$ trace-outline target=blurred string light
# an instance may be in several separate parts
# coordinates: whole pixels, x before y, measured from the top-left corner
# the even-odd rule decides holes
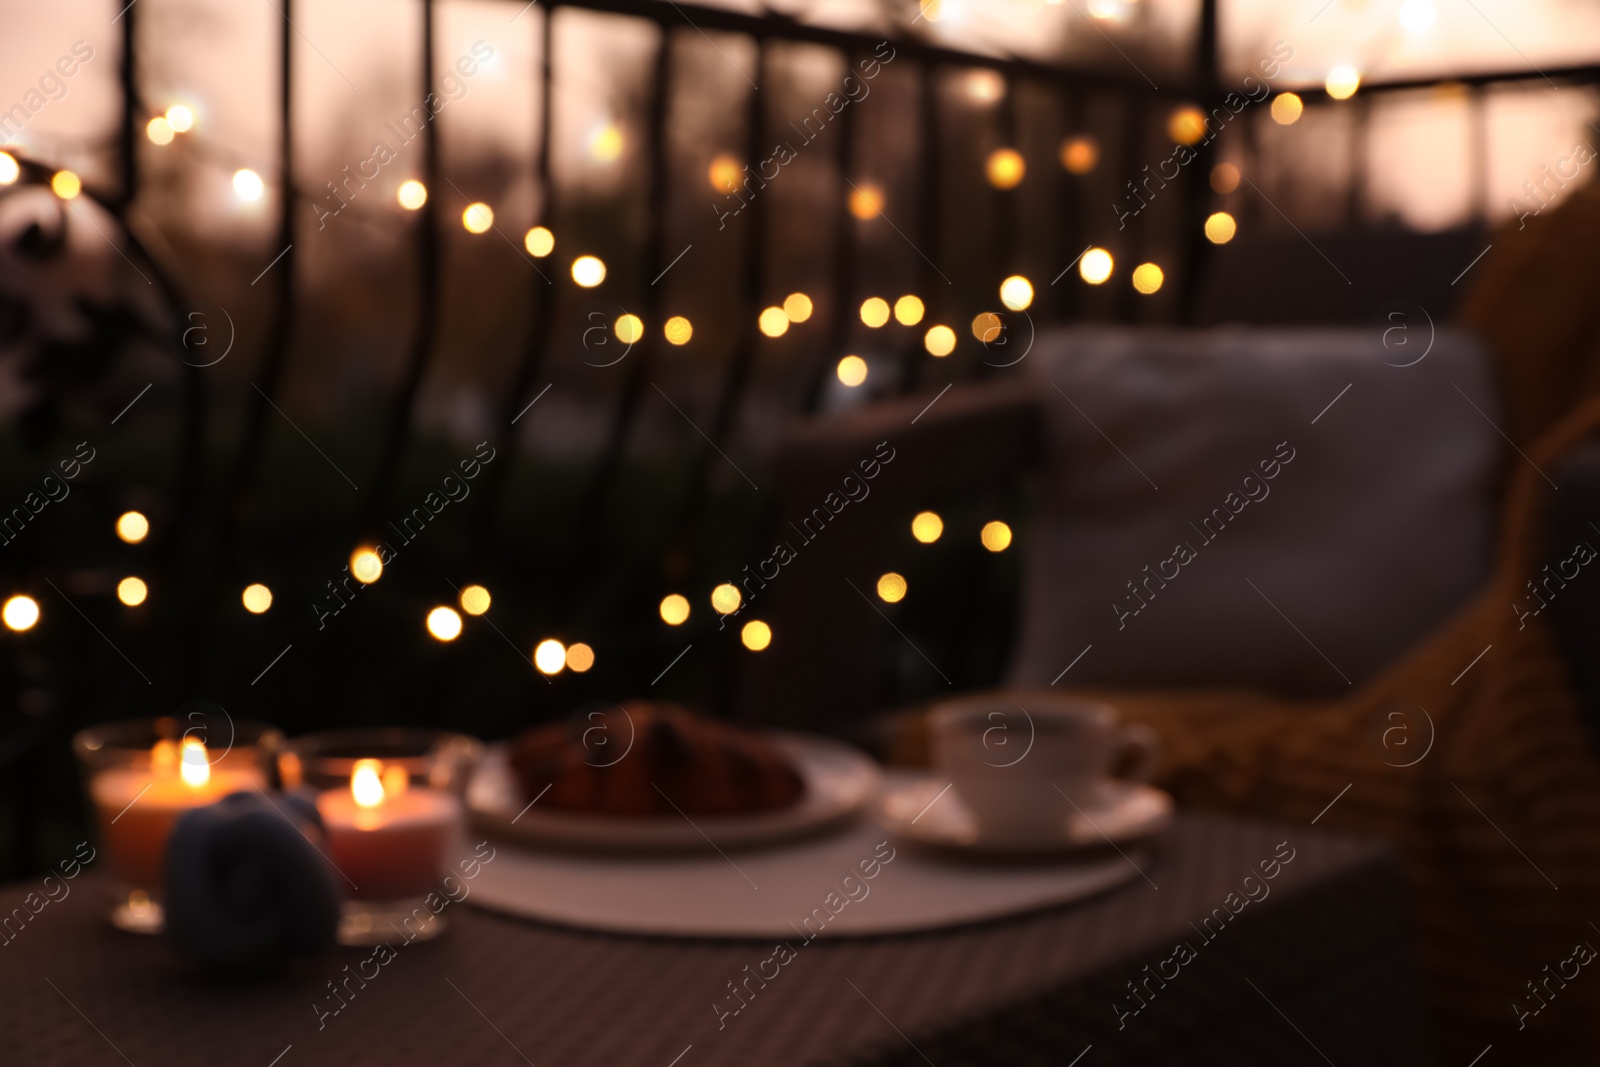
[[[690,603],[687,598],[679,594],[669,594],[661,600],[659,607],[659,613],[661,620],[671,626],[677,626],[683,624],[690,617]]]
[[[537,258],[543,258],[551,254],[555,246],[555,239],[553,233],[547,228],[540,226],[534,226],[527,231],[524,238],[524,244],[529,254]]]
[[[1342,64],[1332,68],[1325,81],[1325,88],[1329,96],[1337,100],[1348,99],[1356,93],[1360,85],[1361,75],[1353,66]]]
[[[868,376],[868,365],[861,357],[851,354],[842,358],[837,365],[836,372],[838,378],[845,386],[854,388],[864,383]]]
[[[0,608],[0,617],[7,628],[13,631],[20,632],[30,629],[38,622],[40,615],[39,605],[32,597],[18,594],[8,598]]]
[[[449,642],[454,640],[461,634],[463,625],[461,617],[455,610],[447,606],[439,606],[432,609],[426,617],[426,627],[430,635],[442,642]]]
[[[856,219],[866,221],[874,218],[881,214],[884,208],[884,195],[878,186],[868,183],[853,188],[848,199],[849,210]]]
[[[1195,145],[1205,136],[1205,114],[1199,108],[1192,105],[1186,105],[1175,110],[1169,117],[1167,131],[1173,141],[1182,145]]]
[[[899,323],[906,326],[914,326],[921,322],[925,313],[925,306],[922,300],[916,296],[907,294],[901,297],[895,302],[893,310],[895,320]]]
[[[595,663],[595,654],[591,646],[582,642],[577,642],[567,648],[565,656],[565,666],[576,673],[586,673]]]
[[[1423,33],[1430,29],[1435,19],[1434,5],[1427,0],[1405,0],[1399,11],[1399,19],[1403,27],[1411,33]]]
[[[558,639],[548,638],[537,643],[534,652],[533,659],[536,669],[546,675],[556,675],[566,666],[566,648]]]
[[[488,231],[493,225],[494,216],[492,208],[485,202],[473,202],[464,209],[462,216],[463,227],[471,234],[482,234]]]
[[[232,180],[233,187],[239,198],[247,202],[255,202],[261,200],[265,193],[265,184],[261,177],[254,171],[248,168],[241,168],[234,173]]]
[[[463,611],[472,616],[480,616],[486,613],[491,605],[492,599],[488,590],[483,585],[473,584],[460,590],[459,597],[459,602]]]
[[[999,290],[1002,303],[1009,309],[1015,311],[1023,311],[1030,306],[1034,298],[1034,290],[1028,279],[1019,275],[1013,275],[1002,282]]]
[[[727,153],[721,153],[713,158],[708,168],[708,180],[714,189],[725,194],[731,194],[738,189],[742,176],[742,166],[737,158]]]
[[[890,603],[897,603],[905,597],[908,587],[905,578],[896,572],[888,572],[879,577],[876,584],[877,595],[885,602]]]
[[[1023,181],[1026,171],[1026,165],[1023,156],[1015,149],[1007,147],[995,150],[988,156],[985,167],[987,180],[995,189],[1010,190],[1015,188]]]
[[[1292,125],[1302,116],[1304,106],[1302,99],[1296,94],[1292,92],[1285,92],[1275,96],[1270,107],[1270,114],[1275,121],[1282,125]]]
[[[1080,135],[1067,138],[1061,146],[1060,159],[1064,169],[1075,175],[1083,175],[1091,172],[1097,164],[1099,157],[1099,148],[1097,142],[1091,137]]]
[[[0,185],[9,185],[14,183],[20,175],[20,166],[15,158],[9,153],[0,151]]]
[[[666,321],[663,331],[666,339],[671,345],[679,346],[687,344],[693,336],[693,326],[688,318],[681,316],[673,316]]]
[[[716,586],[712,591],[710,600],[714,610],[723,615],[730,614],[738,609],[742,601],[742,594],[737,586],[727,583],[723,583]]]
[[[860,309],[860,317],[862,322],[871,328],[878,328],[884,326],[890,319],[890,308],[886,300],[880,297],[872,297],[864,301]]]
[[[607,271],[604,262],[597,257],[590,255],[583,255],[574,260],[571,269],[573,280],[580,286],[586,288],[593,288],[599,286],[605,279]]]
[[[181,133],[189,132],[194,127],[195,117],[193,111],[190,107],[182,104],[174,104],[166,110],[164,117],[174,132]]]
[[[1226,212],[1217,212],[1210,215],[1206,220],[1204,226],[1204,234],[1211,243],[1220,245],[1225,244],[1232,240],[1237,231],[1237,225],[1233,216]]]
[[[245,588],[241,595],[242,604],[248,612],[259,615],[269,610],[273,601],[272,593],[268,587],[260,583],[252,583]]]
[[[945,0],[919,0],[919,17],[931,22],[938,22],[944,17]]]
[[[634,344],[643,338],[645,332],[642,320],[636,315],[628,313],[619,317],[614,323],[614,332],[618,340],[625,344]]]
[[[148,587],[142,579],[134,576],[130,576],[122,579],[118,584],[116,592],[119,601],[129,607],[141,605],[148,597]]]
[[[963,79],[963,88],[969,99],[976,103],[991,104],[1000,101],[1005,96],[1006,86],[1004,78],[996,71],[985,69],[977,69],[969,72]]]
[[[155,145],[162,146],[170,144],[175,139],[175,132],[168,119],[163,116],[158,116],[149,120],[146,127],[147,138]]]
[[[1142,294],[1147,295],[1155,293],[1162,287],[1164,280],[1164,272],[1158,265],[1152,262],[1141,263],[1133,270],[1131,279],[1133,287]]]
[[[933,356],[940,358],[950,355],[956,347],[956,334],[949,326],[938,325],[929,329],[926,334],[924,340],[925,349]]]
[[[75,173],[69,170],[60,170],[53,175],[51,181],[51,188],[55,195],[64,200],[73,200],[82,192],[82,181]]]
[[[980,531],[980,540],[983,546],[989,551],[995,553],[1001,552],[1008,548],[1012,542],[1013,536],[1011,528],[1004,522],[996,520],[985,524]]]
[[[1237,189],[1241,179],[1241,175],[1238,167],[1230,163],[1220,163],[1212,169],[1210,176],[1210,184],[1214,191],[1220,194],[1228,194]]]
[[[782,304],[782,309],[788,320],[794,323],[804,323],[812,316],[814,308],[813,302],[807,294],[796,292],[789,295]]]
[[[427,190],[425,185],[420,181],[412,179],[402,183],[397,190],[397,200],[401,207],[407,210],[414,211],[419,210],[427,202]]]
[[[980,343],[988,344],[998,339],[1003,333],[1003,322],[997,314],[985,311],[975,316],[971,324],[971,333]]]
[[[143,541],[149,533],[149,523],[145,515],[137,511],[131,510],[122,514],[117,520],[115,526],[117,536],[126,543],[135,544]]]
[[[600,163],[612,163],[620,158],[626,145],[621,129],[613,122],[607,122],[591,130],[587,140],[587,149],[591,159]]]
[[[360,547],[352,553],[349,563],[349,569],[352,575],[363,584],[370,584],[380,579],[383,569],[382,560],[372,548]]]
[[[1108,280],[1114,270],[1114,261],[1112,255],[1104,248],[1094,247],[1086,251],[1080,258],[1078,266],[1081,278],[1092,285],[1099,285]]]
[[[758,327],[761,333],[770,338],[777,338],[786,333],[790,324],[790,320],[782,307],[773,306],[763,310],[758,319]]]
[[[772,638],[772,631],[768,624],[760,620],[751,620],[741,629],[741,641],[747,649],[758,652],[764,650],[770,645]]]
[[[937,513],[930,511],[924,511],[919,513],[913,518],[911,526],[913,536],[919,543],[930,544],[936,542],[942,534],[944,527],[942,519]]]

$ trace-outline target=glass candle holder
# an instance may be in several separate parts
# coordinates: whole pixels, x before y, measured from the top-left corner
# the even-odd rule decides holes
[[[425,729],[384,728],[331,730],[302,736],[286,742],[277,760],[285,789],[305,788],[313,791],[328,843],[328,856],[346,895],[338,938],[346,945],[374,945],[398,936],[410,940],[435,938],[448,927],[438,892],[449,856],[460,850],[464,837],[464,793],[469,772],[482,756],[482,743],[464,735]]]
[[[114,899],[109,917],[114,926],[133,932],[153,934],[163,930],[162,898],[167,839],[179,815],[242,790],[264,790],[270,783],[281,732],[262,723],[232,720],[221,708],[178,716],[123,721],[91,726],[74,735],[73,746],[83,777],[105,865],[114,882]]]

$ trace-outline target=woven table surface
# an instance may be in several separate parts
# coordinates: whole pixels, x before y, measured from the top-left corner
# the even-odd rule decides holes
[[[589,933],[501,917],[463,902],[447,909],[452,928],[436,942],[394,943],[394,957],[378,967],[370,949],[342,949],[269,976],[222,978],[195,970],[160,941],[115,931],[102,919],[103,887],[89,874],[71,883],[71,895],[10,926],[0,954],[0,1064],[134,1067],[465,1064],[588,1064],[696,1067],[708,1064],[1134,1064],[1419,1063],[1409,904],[1399,865],[1379,846],[1303,828],[1184,815],[1136,879],[1100,897],[1024,917],[939,933],[838,941],[793,939],[793,956],[766,982],[775,945],[766,942],[651,939]],[[1284,841],[1295,851],[1260,899],[1202,933],[1200,923],[1224,904]],[[35,884],[0,889],[0,910],[12,914]],[[1180,940],[1194,950],[1190,962],[1165,965]],[[1141,981],[1141,1010],[1127,983]],[[1147,965],[1172,977],[1151,983]]]

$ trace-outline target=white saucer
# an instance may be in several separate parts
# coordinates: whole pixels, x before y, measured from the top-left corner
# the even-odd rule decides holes
[[[819,831],[846,820],[869,803],[881,788],[881,773],[876,763],[864,753],[843,743],[810,735],[783,733],[768,736],[784,750],[807,785],[800,802],[784,809],[742,815],[700,816],[620,817],[555,810],[528,803],[510,769],[506,744],[492,745],[467,786],[466,803],[475,825],[499,835],[535,845],[624,852],[663,852],[706,851],[767,844]]]
[[[1109,779],[1097,784],[1088,797],[1072,797],[1077,807],[1063,798],[1059,832],[1040,838],[999,837],[983,831],[947,779],[929,776],[889,790],[881,799],[878,813],[885,828],[904,841],[970,853],[999,854],[1069,853],[1134,843],[1158,834],[1170,826],[1174,804],[1170,794],[1149,785]]]

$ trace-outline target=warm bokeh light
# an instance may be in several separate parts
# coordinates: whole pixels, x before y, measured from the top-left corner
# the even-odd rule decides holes
[[[714,609],[720,614],[727,615],[738,609],[742,601],[742,594],[737,586],[727,583],[716,585],[711,594],[711,603]]]
[[[590,255],[583,255],[574,260],[571,269],[571,276],[578,285],[585,288],[593,288],[599,286],[605,279],[607,272],[604,262],[597,257]]]
[[[1007,190],[1016,188],[1022,181],[1026,172],[1025,160],[1019,152],[1011,148],[1002,148],[994,151],[987,157],[985,169],[988,182],[996,189]]]
[[[149,120],[146,129],[147,137],[154,145],[163,146],[169,144],[174,140],[175,132],[169,121],[164,116],[158,116]]]
[[[1077,175],[1083,175],[1092,171],[1098,163],[1099,149],[1097,142],[1089,136],[1074,136],[1063,142],[1060,152],[1061,165],[1070,173]]]
[[[741,631],[741,641],[747,649],[758,652],[764,650],[770,645],[772,638],[772,631],[768,624],[759,620],[753,620],[745,624]]]
[[[602,163],[611,163],[620,158],[626,145],[621,129],[614,123],[608,122],[592,130],[588,138],[587,149],[592,160]]]
[[[466,207],[462,214],[462,225],[470,234],[482,234],[492,228],[494,216],[492,208],[484,202],[473,202]]]
[[[273,601],[273,596],[269,588],[263,584],[254,583],[247,586],[242,592],[241,600],[246,610],[253,614],[262,614],[269,610]]]
[[[939,325],[931,328],[926,332],[924,342],[925,348],[931,355],[941,358],[948,356],[953,352],[956,346],[956,334],[949,326]]]
[[[937,22],[942,19],[944,12],[944,0],[920,0],[919,7],[919,18],[924,18],[930,22]]]
[[[1003,322],[997,314],[985,311],[979,314],[972,320],[971,333],[980,343],[987,344],[996,340],[1003,334],[1004,326]]]
[[[1337,100],[1348,99],[1356,93],[1360,85],[1361,75],[1354,67],[1342,64],[1333,68],[1329,73],[1325,81],[1325,88],[1329,96]]]
[[[1155,293],[1162,287],[1164,280],[1164,271],[1155,263],[1146,262],[1141,264],[1133,270],[1131,280],[1134,288],[1142,294],[1149,295]]]
[[[6,600],[0,610],[0,617],[8,629],[19,632],[28,630],[36,624],[40,616],[39,604],[32,597],[25,595],[14,595]]]
[[[1408,32],[1420,34],[1426,32],[1433,24],[1436,14],[1433,4],[1427,0],[1405,0],[1399,10],[1399,19],[1402,25]]]
[[[463,625],[461,617],[454,609],[447,606],[439,606],[432,609],[426,617],[426,627],[430,635],[442,642],[453,641],[461,634]]]
[[[75,199],[82,191],[82,181],[75,173],[69,170],[62,170],[55,173],[51,180],[51,187],[55,195],[65,200]]]
[[[576,673],[583,673],[587,671],[594,665],[595,655],[592,647],[585,643],[579,642],[573,644],[566,650],[565,661],[566,666]]]
[[[895,302],[893,309],[895,320],[899,323],[906,326],[914,326],[921,322],[925,314],[925,306],[922,300],[916,296],[907,294],[901,297]]]
[[[1169,118],[1167,129],[1168,134],[1174,142],[1183,145],[1195,145],[1206,135],[1205,125],[1206,117],[1202,110],[1192,105],[1187,105],[1174,110]]]
[[[130,576],[122,579],[118,584],[116,592],[120,602],[128,606],[137,606],[143,603],[148,595],[148,587],[141,578]]]
[[[1005,96],[1006,84],[1004,78],[996,71],[981,68],[969,71],[963,78],[963,88],[968,98],[977,103],[988,104],[997,102]]]
[[[1304,109],[1303,101],[1298,95],[1292,92],[1285,92],[1275,96],[1270,106],[1270,114],[1275,121],[1282,125],[1291,125],[1299,119]]]
[[[936,542],[942,534],[944,527],[942,519],[937,513],[930,511],[925,511],[917,514],[912,521],[911,528],[914,537],[919,543],[930,544]]]
[[[1205,221],[1204,228],[1205,235],[1209,241],[1215,244],[1225,244],[1232,240],[1237,231],[1237,224],[1233,216],[1226,212],[1217,212],[1210,215]]]
[[[712,187],[720,193],[731,194],[737,190],[743,177],[742,166],[737,158],[730,154],[723,153],[714,157],[708,168],[708,179]]]
[[[758,321],[758,326],[762,334],[770,338],[780,337],[789,330],[790,320],[781,307],[772,306],[765,309],[761,312]]]
[[[234,173],[232,183],[236,194],[243,200],[249,202],[255,202],[261,200],[265,193],[265,183],[258,173],[248,168],[242,168]]]
[[[190,131],[194,124],[194,115],[192,109],[182,104],[174,104],[167,109],[164,117],[175,132],[182,133]]]
[[[983,526],[980,533],[980,540],[984,547],[991,552],[997,553],[1003,551],[1010,546],[1013,537],[1012,530],[1006,523],[996,520],[988,523]]]
[[[1238,167],[1230,163],[1220,163],[1211,170],[1210,183],[1214,191],[1220,194],[1232,193],[1239,185],[1241,177]]]
[[[527,231],[524,238],[524,244],[529,254],[537,258],[543,258],[551,254],[555,246],[555,239],[553,233],[547,228],[540,226],[534,226]]]
[[[385,791],[381,776],[382,762],[376,759],[366,758],[357,760],[352,767],[351,788],[352,798],[357,806],[363,808],[374,808],[383,803]]]
[[[402,183],[397,190],[397,201],[404,209],[414,211],[424,206],[427,200],[427,187],[420,181],[411,179]]]
[[[356,579],[364,584],[370,584],[380,579],[383,569],[383,563],[378,554],[371,548],[362,547],[354,551],[350,557],[349,570]]]
[[[872,297],[864,301],[860,309],[860,320],[869,327],[874,328],[883,327],[890,319],[890,307],[887,301],[879,297]]]
[[[1093,285],[1103,284],[1111,275],[1114,268],[1114,260],[1110,253],[1102,248],[1094,247],[1085,252],[1079,260],[1079,273],[1083,280]]]
[[[473,584],[460,590],[458,600],[463,611],[472,616],[479,616],[484,614],[489,610],[492,600],[490,593],[483,585]]]
[[[206,784],[210,779],[210,763],[204,742],[198,738],[188,737],[183,740],[180,751],[179,774],[181,779],[186,785],[197,788]]]
[[[905,597],[908,586],[903,576],[895,572],[888,572],[879,577],[876,584],[876,590],[879,598],[888,603],[897,603]]]
[[[0,151],[0,185],[9,185],[14,183],[20,175],[20,166],[16,160],[10,153]]]
[[[566,666],[566,650],[562,642],[553,638],[548,638],[538,643],[534,651],[533,661],[537,670],[546,675],[556,675]]]
[[[692,324],[688,318],[681,316],[673,316],[667,320],[664,326],[664,336],[669,343],[676,346],[681,346],[687,344],[693,336],[693,329]]]
[[[1034,296],[1034,290],[1029,279],[1019,275],[1014,275],[1005,279],[999,290],[1002,303],[1010,310],[1019,311],[1027,309],[1032,303]]]
[[[677,626],[683,624],[689,617],[691,608],[689,600],[681,594],[670,594],[662,599],[659,608],[660,619],[671,626]]]
[[[642,320],[634,314],[628,313],[617,318],[614,325],[614,334],[620,342],[630,345],[639,341],[644,335],[644,325]]]
[[[849,387],[857,387],[864,383],[868,376],[868,365],[862,358],[856,355],[847,355],[839,361],[836,370],[837,378],[845,385]]]
[[[864,221],[872,219],[881,214],[884,208],[884,195],[876,185],[864,184],[852,189],[848,199],[848,206],[851,213],[856,219]]]
[[[117,536],[126,543],[135,544],[144,540],[149,532],[149,523],[145,515],[137,511],[128,511],[119,516],[115,525]]]
[[[782,306],[784,313],[792,323],[805,323],[813,315],[814,305],[809,296],[803,293],[796,292],[789,295],[785,300]]]

